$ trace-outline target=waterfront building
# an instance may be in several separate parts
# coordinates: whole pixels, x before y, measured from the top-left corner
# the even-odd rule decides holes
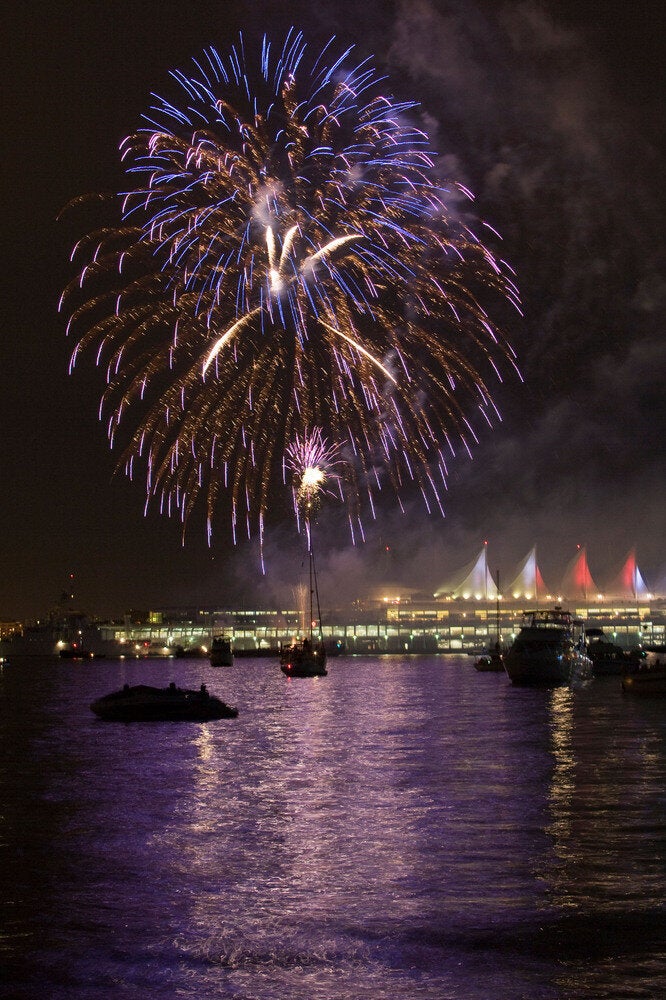
[[[590,571],[585,547],[579,546],[565,573],[559,592],[548,592],[533,546],[514,574],[508,574],[509,586],[499,587],[499,574],[490,574],[486,544],[472,561],[451,576],[433,596],[393,585],[344,607],[322,609],[321,630],[331,652],[344,651],[353,654],[423,652],[477,653],[494,644],[499,636],[502,645],[510,646],[520,627],[524,611],[562,605],[589,628],[602,628],[611,641],[624,647],[663,646],[666,642],[666,597],[651,594],[637,565],[635,551],[629,552],[606,592],[599,591]],[[309,630],[304,601],[293,596],[294,606],[278,608],[207,608],[187,609],[158,608],[142,615],[127,614],[121,622],[94,622],[103,640],[119,643],[128,656],[206,653],[215,633],[223,632],[231,639],[236,655],[276,655],[282,644],[293,641]],[[17,623],[3,623],[1,637],[6,646],[17,629]],[[61,613],[41,628],[54,628],[62,619]],[[27,624],[23,629],[24,636],[31,631]],[[78,617],[71,611],[66,617]]]
[[[352,607],[322,611],[322,630],[325,641],[349,653],[478,652],[496,641],[498,618],[501,643],[510,646],[520,626],[523,612],[534,606],[509,598],[500,598],[494,601],[448,597],[437,599],[414,594],[404,597],[393,596],[354,603]],[[209,646],[211,635],[223,630],[231,639],[238,655],[276,652],[282,643],[290,642],[302,632],[302,616],[298,608],[264,609],[224,609],[164,610],[151,613],[145,621],[101,625],[102,635],[125,643],[129,655],[152,649],[167,652],[180,648],[186,651]],[[608,600],[599,595],[591,602],[566,602],[572,613],[588,627],[602,627],[611,640],[627,648],[639,645],[663,645],[665,641],[666,600]]]

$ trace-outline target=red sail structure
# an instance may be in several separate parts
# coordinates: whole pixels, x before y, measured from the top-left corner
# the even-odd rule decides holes
[[[550,596],[537,562],[536,545],[528,553],[518,568],[516,576],[507,589],[507,596],[514,599],[522,599],[530,601],[537,601]]]
[[[637,565],[635,549],[632,549],[627,555],[621,569],[610,585],[609,590],[610,595],[632,600],[648,599],[652,596]]]
[[[587,560],[586,548],[579,546],[577,553],[568,566],[562,581],[561,592],[565,598],[578,599],[585,601],[595,599],[598,593],[598,588],[591,575]]]

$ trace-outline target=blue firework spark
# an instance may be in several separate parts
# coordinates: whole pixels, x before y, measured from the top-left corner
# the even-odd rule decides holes
[[[277,52],[265,38],[255,61],[246,54],[242,37],[226,56],[209,47],[190,73],[173,72],[179,101],[156,97],[141,126],[120,145],[129,184],[121,199],[120,222],[85,236],[73,250],[81,272],[62,294],[70,313],[68,328],[77,339],[72,368],[80,351],[94,350],[107,380],[101,403],[111,444],[124,434],[121,463],[132,476],[137,464],[146,470],[147,497],[186,522],[199,496],[205,497],[208,531],[222,492],[228,494],[233,528],[263,533],[265,516],[284,470],[288,442],[303,441],[321,428],[339,457],[338,483],[354,538],[367,508],[374,516],[378,491],[390,484],[399,499],[418,487],[428,508],[440,507],[448,453],[474,444],[471,410],[492,421],[496,413],[487,382],[515,364],[513,352],[486,309],[493,296],[519,305],[511,269],[491,253],[460,210],[462,185],[442,186],[427,134],[413,123],[415,105],[391,99],[370,60],[353,61],[351,48],[334,56],[333,40],[312,60],[302,33],[291,30]]]

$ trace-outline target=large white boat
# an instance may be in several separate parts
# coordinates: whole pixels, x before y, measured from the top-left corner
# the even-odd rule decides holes
[[[548,686],[579,683],[592,677],[592,662],[586,651],[584,633],[569,611],[557,607],[551,610],[537,610],[525,613],[522,626],[513,644],[505,657],[505,669],[512,682],[517,685]]]

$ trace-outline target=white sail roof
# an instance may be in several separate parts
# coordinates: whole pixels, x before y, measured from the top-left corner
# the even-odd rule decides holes
[[[548,592],[537,562],[536,547],[535,545],[527,554],[521,563],[515,577],[507,589],[507,596],[516,599],[536,600],[546,596]]]
[[[497,586],[488,568],[487,561],[487,548],[485,544],[475,559],[456,574],[454,578],[447,583],[442,585],[435,594],[435,598],[446,594],[456,598],[484,600],[495,600],[498,595]]]

